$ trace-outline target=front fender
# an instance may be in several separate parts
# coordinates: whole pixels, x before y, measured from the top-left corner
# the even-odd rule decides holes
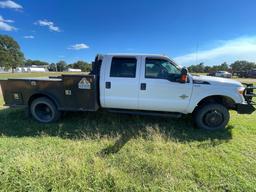
[[[243,96],[238,93],[236,89],[238,88],[231,86],[233,87],[220,86],[216,87],[209,85],[194,85],[193,87],[192,94],[189,105],[186,112],[188,113],[192,113],[199,103],[201,101],[205,98],[207,97],[214,96],[220,96],[227,97],[233,100],[235,104],[236,103],[243,103],[244,101],[244,100]]]

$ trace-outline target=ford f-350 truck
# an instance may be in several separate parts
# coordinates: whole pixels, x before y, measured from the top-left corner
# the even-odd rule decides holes
[[[225,128],[230,118],[229,110],[235,110],[241,114],[249,114],[253,113],[255,109],[253,105],[254,89],[253,85],[243,85],[239,82],[228,79],[204,76],[198,76],[192,75],[187,72],[186,68],[182,68],[169,58],[163,55],[129,54],[109,54],[105,55],[97,55],[93,64],[91,74],[66,75],[44,78],[25,78],[2,80],[0,81],[5,103],[5,105],[15,107],[23,106],[28,108],[31,115],[38,121],[42,123],[48,123],[56,121],[60,118],[62,111],[96,111],[101,108],[112,112],[179,117],[185,114],[193,114],[193,119],[197,127],[209,130],[215,130]]]

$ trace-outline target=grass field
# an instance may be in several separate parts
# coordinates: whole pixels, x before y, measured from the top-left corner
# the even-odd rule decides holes
[[[0,113],[0,191],[256,191],[256,114],[250,115],[238,115],[234,112],[231,113],[231,120],[226,130],[215,132],[209,132],[197,129],[192,126],[191,117],[187,117],[180,119],[157,118],[115,114],[111,114],[103,112],[91,113],[66,113],[60,122],[48,125],[40,124],[28,118],[22,110],[1,108]],[[4,104],[2,98],[0,98],[0,105]]]

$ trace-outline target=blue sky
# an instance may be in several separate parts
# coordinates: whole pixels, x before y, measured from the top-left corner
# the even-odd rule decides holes
[[[156,53],[165,54],[173,58],[181,65],[187,65],[203,62],[208,65],[219,64],[224,61],[231,62],[238,59],[245,59],[256,62],[256,0],[250,0],[161,0],[74,0],[70,1],[62,0],[46,0],[42,1],[34,0],[0,0],[0,33],[10,35],[18,41],[27,59],[38,59],[53,62],[65,59],[68,63],[80,60],[92,61],[97,53],[111,53],[115,52],[136,53]]]

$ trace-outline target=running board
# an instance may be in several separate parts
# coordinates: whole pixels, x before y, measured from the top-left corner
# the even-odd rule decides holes
[[[156,116],[167,117],[177,118],[181,118],[183,114],[179,113],[171,112],[160,112],[150,111],[134,110],[117,109],[106,109],[108,112],[115,113],[129,114],[138,115]]]

